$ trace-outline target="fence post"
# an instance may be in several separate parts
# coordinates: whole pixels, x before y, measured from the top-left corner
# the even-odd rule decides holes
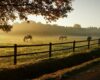
[[[74,39],[73,44],[73,52],[75,52],[75,45],[76,41]]]
[[[17,44],[14,44],[14,65],[18,64],[17,63]]]
[[[52,49],[52,43],[49,43],[49,57],[51,57]]]
[[[90,42],[91,40],[89,38],[88,43],[88,49],[90,49]]]
[[[100,37],[98,40],[98,46],[100,46]]]

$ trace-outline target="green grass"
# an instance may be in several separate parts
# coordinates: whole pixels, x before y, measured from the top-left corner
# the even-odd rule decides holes
[[[23,36],[17,36],[19,37],[13,36],[3,36],[1,37],[0,38],[1,40],[0,41],[1,45],[0,43],[1,47],[3,45],[14,45],[15,43],[19,45],[27,45],[42,44],[49,44],[49,42],[56,43],[66,42],[70,42],[75,40],[79,41],[80,40],[84,40],[87,38],[85,37],[78,37],[68,36],[68,39],[63,41],[60,41],[57,36],[49,37],[33,37],[33,40],[29,42],[23,42]],[[43,59],[48,58],[49,54],[48,56],[48,53],[43,53],[41,54],[35,54],[27,56],[23,56],[17,57],[18,64],[27,62],[31,61],[35,61],[39,59]],[[32,53],[36,52],[47,51],[49,50],[49,46],[44,46],[40,47],[41,46],[37,47],[28,47],[18,48],[17,50],[17,54]],[[7,58],[0,58],[0,67],[4,65],[4,66],[13,65],[13,57],[9,58],[11,57]],[[11,55],[15,54],[14,53],[14,49],[12,48],[0,48],[0,56]],[[57,51],[52,53],[52,55],[53,57],[60,56],[70,55],[70,52],[73,50],[66,50],[64,51]],[[52,46],[52,50],[64,49],[68,47],[72,47],[73,46],[72,42],[71,44],[66,44],[54,45]],[[77,52],[84,50],[83,51],[87,49],[87,47],[85,47],[83,48],[80,49],[82,50],[76,49]],[[84,42],[80,44],[77,43],[77,46],[84,45],[88,44],[86,43],[88,42]]]
[[[58,57],[58,58],[56,57],[48,59],[40,60],[37,62],[32,61],[30,64],[26,64],[20,65],[22,64],[14,66],[13,64],[13,66],[9,66],[5,68],[1,68],[0,71],[0,79],[5,80],[9,79],[12,80],[18,80],[22,79],[21,80],[29,78],[34,78],[39,76],[43,74],[54,72],[60,69],[73,67],[74,66],[82,64],[84,62],[86,62],[92,60],[96,58],[100,58],[100,54],[98,53],[100,53],[100,49],[96,49],[90,52],[78,54],[74,54],[66,57]]]
[[[29,42],[23,42],[23,36],[17,36],[19,37],[13,36],[2,36],[1,38],[0,36],[1,40],[0,42],[1,44],[0,43],[1,47],[3,45],[14,45],[15,43],[19,45],[29,45],[38,44],[42,44],[46,43],[49,44],[49,42],[56,43],[66,42],[70,42],[75,40],[77,41],[81,40],[85,40],[87,38],[85,37],[81,37],[69,36],[67,40],[61,41],[59,40],[57,36],[47,37],[33,37],[33,40]],[[18,64],[27,62],[31,61],[35,61],[39,59],[49,58],[47,57],[49,56],[48,53],[43,53],[41,54],[36,54],[25,56],[21,56],[17,57],[17,60]],[[49,46],[40,46],[42,47],[38,46],[40,47],[29,47],[17,48],[17,54],[33,53],[36,52],[47,51],[49,50]],[[11,57],[7,58],[0,58],[0,67],[8,66],[8,64],[13,65],[13,57],[9,58]],[[0,48],[0,56],[11,55],[15,54],[14,53],[14,49],[12,48]],[[72,47],[73,46],[72,42],[71,44],[67,44],[53,45],[52,50],[64,49],[68,47]],[[69,51],[60,51],[52,52],[52,55],[53,57],[61,55],[59,56],[62,56],[69,55],[72,50],[67,50]],[[84,42],[79,44],[77,42],[77,46],[84,45],[88,44],[86,43],[88,42]],[[80,50],[81,52],[83,48],[83,51],[88,48],[86,47],[82,48],[81,50],[77,49],[75,50],[79,52]]]

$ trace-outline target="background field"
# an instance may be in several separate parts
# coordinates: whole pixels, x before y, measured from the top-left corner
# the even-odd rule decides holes
[[[46,44],[44,43],[49,44],[50,42],[53,43],[58,43],[67,42],[71,42],[75,40],[75,41],[86,40],[87,38],[87,36],[67,36],[67,39],[63,40],[59,40],[59,36],[36,36],[32,35],[33,37],[32,41],[24,42],[23,39],[24,35],[20,35],[14,36],[14,35],[12,36],[8,34],[4,35],[0,35],[0,46],[8,46],[12,45],[11,46],[15,44],[20,45],[29,45],[42,44]],[[35,47],[35,46],[33,47],[21,47],[17,48],[17,54],[33,53],[36,52],[47,51],[49,50],[49,46],[41,46]],[[23,56],[19,56],[17,57],[18,63],[20,62],[24,63],[23,62],[35,61],[41,59],[48,58],[49,54],[48,56],[48,53],[43,53],[41,54],[36,54]],[[13,55],[14,53],[14,48],[0,48],[0,56]],[[13,64],[13,57],[9,57],[7,58],[0,58],[0,62],[1,66],[4,65],[2,66],[9,64]],[[73,45],[73,43],[69,44],[66,44],[54,45],[52,49],[55,50],[60,49],[64,49],[70,47],[74,46]],[[60,54],[61,55],[66,55],[70,53],[70,49],[69,51],[65,50],[67,51],[60,51],[52,53],[54,57],[56,54],[56,56]],[[87,42],[86,42],[79,44],[77,42],[77,45],[87,45]],[[99,37],[93,37],[93,39],[97,39]],[[88,47],[83,48],[85,49]]]
[[[77,40],[75,41],[80,40],[86,40],[87,38],[87,36],[67,36],[67,39],[62,41],[63,40],[59,40],[59,36],[61,35],[55,36],[36,36],[32,35],[33,38],[32,41],[26,42],[23,41],[23,39],[25,35],[11,35],[8,34],[4,35],[0,35],[0,45],[4,45],[5,43],[5,45],[10,44],[37,44],[46,43],[53,42],[51,43],[62,42],[67,42]],[[98,38],[100,37],[92,37],[93,39]]]

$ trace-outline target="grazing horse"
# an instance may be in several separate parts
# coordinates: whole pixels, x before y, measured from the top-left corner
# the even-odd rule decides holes
[[[61,35],[63,36],[59,36],[59,40],[66,40],[67,38],[67,36],[65,35]]]
[[[28,34],[26,35],[25,35],[23,40],[24,42],[27,41],[32,40],[32,36]]]

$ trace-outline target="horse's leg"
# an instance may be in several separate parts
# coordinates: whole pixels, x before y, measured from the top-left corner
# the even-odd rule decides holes
[[[30,38],[30,41],[32,41],[32,35]]]
[[[30,41],[32,41],[32,38],[30,38]]]
[[[25,38],[23,40],[25,43]]]

